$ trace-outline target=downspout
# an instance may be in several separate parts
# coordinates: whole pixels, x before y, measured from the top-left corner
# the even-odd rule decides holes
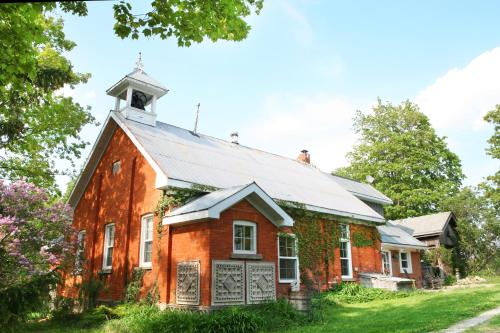
[[[99,220],[100,202],[102,188],[103,176],[101,173],[99,176],[98,185],[98,187],[96,201],[96,210],[94,222],[93,239],[92,249],[91,254],[91,260],[89,274],[89,278],[92,277],[95,265],[95,251],[97,235],[97,229]]]
[[[132,160],[132,166],[130,182],[129,199],[126,235],[125,259],[124,266],[124,287],[126,287],[128,282],[129,260],[130,237],[130,233],[131,223],[133,213],[132,211],[133,207],[134,193],[135,175],[136,169],[136,156]]]
[[[171,296],[171,273],[172,253],[172,238],[173,226],[169,224],[168,229],[168,243],[167,248],[168,246],[167,267],[167,273],[166,290],[167,288],[166,303],[167,305],[170,304]]]

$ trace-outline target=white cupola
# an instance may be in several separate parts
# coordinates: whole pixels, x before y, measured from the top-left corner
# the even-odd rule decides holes
[[[168,92],[167,88],[144,72],[141,55],[140,53],[133,72],[127,75],[107,90],[107,94],[116,98],[114,111],[122,113],[125,118],[152,126],[156,126],[156,101]],[[122,105],[122,100],[125,100],[125,105]]]

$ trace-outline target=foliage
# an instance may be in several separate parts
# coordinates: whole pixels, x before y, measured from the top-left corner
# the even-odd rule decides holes
[[[456,277],[454,276],[456,275],[447,275],[444,280],[444,284],[445,286],[449,286],[454,285],[457,281]]]
[[[384,289],[372,288],[368,288],[356,283],[341,283],[335,287],[332,291],[320,295],[328,302],[335,303],[344,303],[348,304],[357,303],[364,303],[376,300],[384,300],[406,298],[418,292],[416,291],[389,291]]]
[[[407,101],[399,105],[384,104],[379,100],[378,105],[373,108],[373,113],[365,114],[358,111],[354,119],[354,129],[360,136],[360,140],[347,155],[350,162],[349,166],[334,171],[340,175],[363,181],[369,176],[374,178],[373,186],[392,199],[394,204],[385,207],[386,219],[396,219],[423,215],[439,211],[441,200],[457,192],[464,176],[461,169],[461,164],[458,156],[449,150],[444,137],[439,137],[431,125],[427,116],[420,112],[417,105]]]
[[[59,202],[50,202],[47,191],[24,181],[19,181],[9,184],[0,180],[0,291],[9,287],[21,285],[30,281],[37,276],[42,276],[61,267],[65,267],[72,263],[75,246],[75,232],[71,225],[72,219],[72,212],[69,206]]]
[[[45,308],[49,299],[49,293],[54,285],[59,281],[59,277],[56,272],[52,272],[35,276],[28,281],[21,283],[17,283],[0,289],[0,329],[3,327],[13,327],[20,322],[26,320],[30,314],[35,311],[40,311]]]
[[[125,290],[125,296],[124,298],[126,303],[132,303],[138,301],[142,285],[142,281],[144,274],[144,270],[140,269],[135,269],[132,274],[132,279],[128,283]]]
[[[115,33],[122,38],[130,37],[138,40],[140,33],[146,37],[158,36],[162,39],[175,37],[179,46],[190,46],[192,42],[201,43],[206,37],[214,42],[220,39],[232,41],[239,41],[247,37],[250,27],[243,19],[253,13],[258,14],[263,7],[263,0],[219,0],[215,1],[193,0],[170,0],[164,1],[152,0],[151,5],[151,10],[141,15],[135,15],[130,2],[123,0],[113,6],[116,22],[114,26]]]
[[[107,287],[102,279],[91,276],[80,283],[75,286],[78,288],[79,298],[83,306],[83,309],[92,309],[96,307],[99,294],[102,291],[107,291]]]
[[[66,39],[63,30],[63,23],[61,19],[55,19],[51,14],[56,8],[56,3],[28,3],[26,4],[3,4],[0,13],[0,46],[1,50],[0,59],[0,176],[11,179],[25,178],[29,181],[47,188],[55,189],[55,175],[62,173],[54,167],[56,159],[65,160],[74,167],[73,161],[80,156],[81,150],[88,144],[78,134],[84,125],[96,123],[88,109],[74,102],[72,98],[61,96],[59,90],[64,87],[72,87],[88,80],[90,74],[82,74],[75,72],[69,60],[62,55],[73,49],[76,44]],[[60,7],[64,10],[77,14],[85,14],[80,4],[61,3]]]
[[[498,216],[494,207],[492,207],[489,199],[480,189],[466,186],[463,190],[452,197],[447,199],[443,204],[445,209],[453,211],[457,219],[457,229],[459,236],[459,247],[457,256],[463,260],[466,266],[465,269],[469,274],[476,273],[485,269],[500,272],[500,249],[498,245],[500,242],[500,225]]]
[[[376,234],[375,229],[369,232],[364,230],[362,231],[356,231],[352,232],[352,245],[356,247],[373,247],[377,238]]]
[[[181,206],[192,200],[193,200],[209,192],[215,191],[217,188],[205,185],[195,184],[190,188],[180,188],[172,187],[165,191],[160,199],[157,204],[156,209],[156,213],[161,220],[167,212],[172,209],[176,207]]]
[[[500,169],[493,175],[488,176],[484,182],[479,186],[484,192],[484,196],[488,204],[494,211],[496,218],[500,220]],[[484,118],[487,122],[494,125],[494,132],[492,136],[488,141],[489,145],[487,152],[493,159],[500,160],[500,105],[497,105],[494,110],[488,112]]]

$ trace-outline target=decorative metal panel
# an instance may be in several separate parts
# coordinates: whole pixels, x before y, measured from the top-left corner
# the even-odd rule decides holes
[[[276,299],[276,288],[275,267],[275,263],[269,262],[261,262],[259,263],[247,263],[246,267],[247,283],[247,304],[253,304],[260,303],[264,301]]]
[[[199,305],[200,301],[200,261],[187,261],[185,262],[178,262],[177,267],[176,300],[177,304]]]
[[[214,260],[212,266],[212,305],[220,305],[243,304],[245,303],[245,285],[244,262],[240,261],[220,261]]]

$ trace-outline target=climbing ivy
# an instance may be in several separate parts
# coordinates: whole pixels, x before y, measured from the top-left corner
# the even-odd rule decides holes
[[[375,241],[377,240],[377,236],[375,232],[369,230],[359,231],[359,230],[353,232],[351,238],[352,236],[352,245],[356,247],[371,247],[375,245]]]

